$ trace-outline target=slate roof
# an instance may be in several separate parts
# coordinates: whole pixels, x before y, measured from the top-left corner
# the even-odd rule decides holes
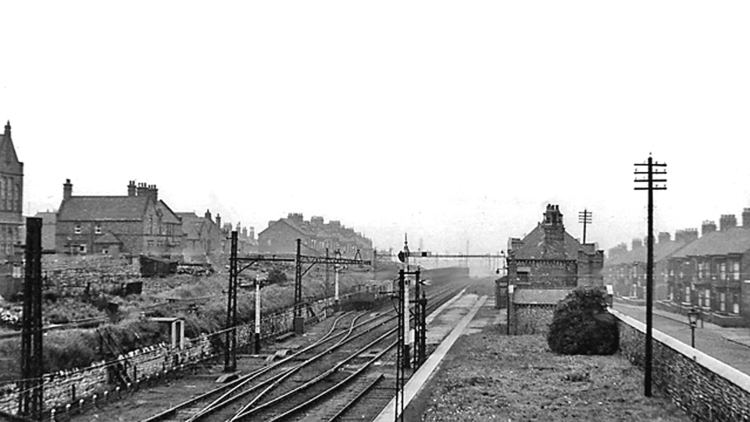
[[[646,263],[646,256],[647,248],[643,246],[617,255],[615,257],[605,260],[605,266],[609,267],[623,264]],[[690,244],[680,241],[671,241],[669,242],[662,242],[654,244],[654,262],[658,262],[671,257],[682,248]]]
[[[201,229],[203,225],[206,221],[205,217],[198,217],[195,213],[191,212],[183,212],[181,213],[177,213],[177,216],[181,218],[182,222],[182,229],[187,239],[194,240],[200,239],[200,235]]]
[[[162,222],[168,224],[180,224],[181,220],[179,216],[171,210],[171,208],[162,200],[158,200],[158,202],[156,205],[157,209],[162,211]]]
[[[544,238],[544,230],[541,224],[538,224],[532,231],[523,238],[521,247],[513,250],[513,257],[516,259],[542,259],[542,246]],[[565,232],[564,246],[566,251],[567,259],[578,259],[578,251],[582,249],[582,245],[572,236],[569,233]]]
[[[567,296],[573,289],[535,289],[517,288],[513,294],[513,303],[520,304],[556,304]]]
[[[122,244],[122,243],[115,235],[110,232],[106,232],[105,234],[101,235],[94,240],[95,245],[96,244],[105,244],[109,245],[116,244]]]
[[[74,196],[62,202],[58,215],[58,221],[141,221],[145,213],[148,201],[148,197],[144,196]]]
[[[691,256],[723,255],[734,254],[742,254],[750,250],[750,229],[739,227],[735,227],[725,231],[717,231],[709,233],[690,243],[673,255],[673,257],[683,258]]]
[[[22,166],[22,164],[18,159],[10,133],[4,133],[0,137],[0,156],[4,157],[0,162],[0,166],[4,168],[8,167],[8,165],[13,166],[17,165]]]

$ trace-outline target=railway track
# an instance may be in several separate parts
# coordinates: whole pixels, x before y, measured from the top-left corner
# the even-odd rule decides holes
[[[339,316],[334,322],[330,330],[314,343],[275,363],[241,376],[237,379],[147,419],[143,422],[172,421],[194,421],[303,420],[306,412],[319,406],[321,402],[332,403],[320,420],[338,420],[359,403],[365,395],[388,391],[384,386],[386,377],[383,371],[374,369],[376,362],[383,361],[396,345],[395,311],[375,313],[349,313]],[[432,294],[429,308],[434,309],[458,291],[454,287]]]

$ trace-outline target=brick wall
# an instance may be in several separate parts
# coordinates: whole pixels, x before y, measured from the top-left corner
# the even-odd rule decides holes
[[[657,330],[653,330],[653,348],[652,373],[654,386],[665,393],[677,405],[687,412],[694,421],[735,421],[750,420],[750,376],[739,371]],[[645,325],[614,310],[609,310],[619,320],[620,345],[621,353],[636,365],[643,366],[644,359]]]

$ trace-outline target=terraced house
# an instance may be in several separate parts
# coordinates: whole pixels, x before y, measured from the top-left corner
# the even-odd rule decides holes
[[[325,224],[323,217],[312,217],[309,221],[305,221],[302,213],[289,213],[287,217],[274,221],[270,221],[267,228],[258,234],[258,248],[261,253],[282,254],[295,253],[296,238],[302,239],[302,254],[324,255],[326,247],[332,255],[337,249],[344,257],[353,257],[359,249],[362,259],[370,259],[373,250],[372,241],[353,229],[344,226],[337,220],[332,220]]]
[[[633,239],[630,250],[623,244],[609,250],[603,271],[605,284],[613,286],[615,292],[618,296],[644,299],[646,286],[646,248],[642,239]],[[656,299],[665,299],[667,295],[667,273],[668,259],[681,248],[698,238],[697,230],[693,229],[678,230],[673,241],[669,232],[662,232],[658,234],[658,241],[654,246],[654,293]]]
[[[76,255],[80,254],[145,255],[164,258],[177,259],[182,255],[182,224],[180,219],[163,200],[159,200],[157,186],[143,183],[136,185],[135,181],[130,181],[127,188],[127,196],[73,196],[73,184],[68,179],[63,186],[63,198],[57,214],[55,243],[57,252]]]
[[[698,307],[703,311],[705,319],[724,326],[745,325],[750,324],[750,208],[745,208],[742,215],[742,226],[738,227],[736,217],[732,215],[721,215],[718,232],[712,222],[705,222],[701,238],[689,244],[675,253],[668,261],[668,294],[669,304],[677,310],[684,311],[693,307]]]

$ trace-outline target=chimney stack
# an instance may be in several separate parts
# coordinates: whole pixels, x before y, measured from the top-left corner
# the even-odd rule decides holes
[[[221,217],[219,213],[217,213],[216,218],[216,225],[221,229],[222,229],[221,222]]]
[[[720,226],[720,231],[726,231],[737,226],[737,223],[736,216],[732,214],[724,214],[726,215],[721,215],[719,224]]]
[[[73,186],[70,180],[71,179],[66,179],[66,181],[63,186],[63,200],[71,199],[72,195],[72,190]]]
[[[559,210],[559,205],[548,204],[543,215],[542,227],[544,231],[544,240],[542,254],[542,258],[553,259],[562,259],[566,258],[566,254],[564,246],[565,240],[565,231],[563,223],[563,215]]]
[[[127,194],[129,197],[136,196],[136,187],[135,182],[134,180],[130,180],[127,187]]]
[[[697,229],[693,228],[685,229],[676,231],[675,236],[675,241],[687,243],[691,242],[698,238],[698,234]]]
[[[208,220],[213,222],[211,213],[209,209],[207,209],[204,215],[204,218],[208,219]]]
[[[149,195],[150,195],[156,204],[158,201],[158,190],[156,185],[154,183],[153,185],[149,185],[148,188]]]
[[[702,236],[706,236],[708,233],[715,232],[717,229],[716,223],[714,221],[708,220],[704,220],[701,228]]]
[[[631,250],[634,250],[639,249],[643,247],[643,243],[642,239],[638,238],[636,238],[632,240],[631,245]]]
[[[148,192],[148,188],[146,184],[147,183],[140,182],[142,183],[138,183],[137,188],[137,196],[146,196]]]
[[[4,133],[4,137],[10,139],[11,139],[11,126],[9,120],[8,120],[5,126]]]
[[[671,241],[671,234],[668,232],[659,232],[658,235],[658,242],[659,244],[663,243],[667,243]]]
[[[627,252],[627,247],[625,243],[621,243],[614,247],[609,249],[607,255],[607,257],[611,259],[615,257],[620,256]]]
[[[745,208],[743,209],[742,218],[742,227],[745,228],[750,228],[750,208]]]

